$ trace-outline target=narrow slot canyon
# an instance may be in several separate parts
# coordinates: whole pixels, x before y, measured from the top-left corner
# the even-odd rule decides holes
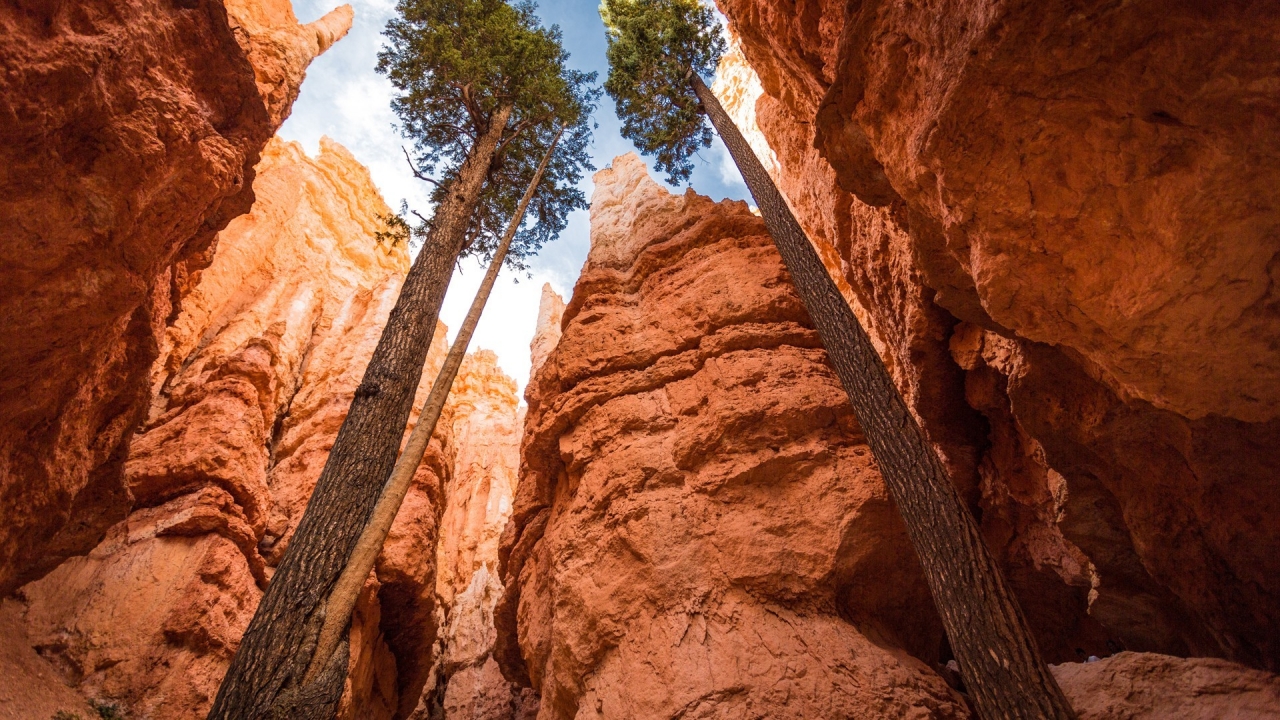
[[[707,81],[781,193],[954,484],[1024,615],[1039,656],[1080,720],[1280,718],[1280,58],[1280,11],[1262,2],[826,2],[822,0],[716,0],[726,50]],[[199,720],[208,716],[248,627],[288,551],[419,252],[421,235],[396,229],[423,205],[413,138],[364,105],[391,85],[372,69],[387,18],[433,0],[345,5],[285,0],[0,0],[0,631],[0,720]],[[907,528],[787,266],[723,147],[709,144],[688,187],[675,187],[614,133],[613,101],[603,96],[582,205],[543,245],[505,270],[349,622],[341,699],[324,720],[617,720],[767,718],[980,718]],[[382,437],[407,441],[434,385],[479,274],[459,257],[405,425]],[[546,4],[535,10],[585,69],[606,72],[597,4]]]

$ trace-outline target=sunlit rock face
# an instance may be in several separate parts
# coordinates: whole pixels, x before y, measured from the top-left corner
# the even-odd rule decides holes
[[[448,619],[443,631],[441,666],[444,695],[433,699],[442,706],[445,720],[496,720],[510,718],[518,693],[499,671],[491,656],[495,639],[494,608],[503,591],[498,575],[498,541],[511,513],[519,466],[519,450],[523,413],[518,401],[516,383],[499,369],[495,353],[481,349],[467,357],[452,387],[450,402],[453,409],[453,437],[457,449],[452,478],[448,485],[437,553],[437,592]]]
[[[509,517],[518,474],[521,415],[516,383],[497,366],[497,357],[492,351],[480,350],[467,356],[452,387],[450,401],[454,412],[453,433],[457,450],[438,552],[438,593],[449,604],[472,584],[472,575],[488,564],[491,573],[496,571],[498,540]]]
[[[561,336],[561,322],[565,307],[564,301],[547,282],[542,288],[539,307],[539,313],[534,337],[531,343],[531,377],[535,374],[557,345]]]
[[[87,696],[121,702],[136,718],[202,718],[311,493],[408,269],[408,251],[376,240],[388,210],[363,167],[342,147],[325,138],[318,157],[308,158],[298,144],[271,140],[257,166],[255,206],[218,235],[218,253],[184,300],[183,310],[165,334],[152,374],[154,391],[148,417],[132,440],[124,472],[135,507],[88,556],[69,559],[44,578],[21,588],[31,642]],[[358,606],[352,633],[351,671],[342,718],[391,718],[405,701],[411,710],[430,674],[436,619],[434,557],[443,487],[453,468],[452,433],[448,414],[434,438]],[[445,328],[439,326],[414,409],[420,408],[445,352]]]
[[[1217,655],[1262,668],[1280,668],[1280,526],[1267,520],[1280,512],[1280,313],[1276,309],[1277,150],[1280,131],[1275,95],[1259,91],[1280,81],[1280,58],[1264,49],[1280,27],[1280,17],[1260,6],[1239,5],[1210,12],[1188,4],[1064,2],[1041,7],[1009,2],[906,4],[719,0],[763,91],[754,105],[756,123],[778,162],[770,169],[791,206],[839,281],[845,281],[894,378],[980,517],[984,532],[1019,594],[1046,657],[1056,662],[1125,649],[1183,655]],[[735,88],[720,93],[729,102],[749,104],[753,93]],[[728,85],[745,73],[730,61],[724,68]]]
[[[310,25],[299,25],[287,0],[90,0],[83,2],[10,1],[0,4],[0,169],[0,367],[0,486],[0,595],[46,572],[70,555],[89,551],[128,511],[130,502],[122,471],[130,433],[146,412],[147,378],[168,324],[180,311],[180,301],[213,257],[215,234],[252,205],[253,169],[265,144],[288,113],[309,62],[348,30],[353,15],[346,5]]]
[[[924,662],[886,647],[909,646],[936,661],[942,636],[904,534],[849,406],[761,221],[741,202],[716,203],[695,194],[671,195],[650,179],[641,160],[629,154],[595,176],[591,252],[562,320],[563,336],[531,380],[515,510],[502,542],[505,593],[498,609],[498,659],[507,675],[540,693],[540,718],[769,717],[968,717],[962,702]]]

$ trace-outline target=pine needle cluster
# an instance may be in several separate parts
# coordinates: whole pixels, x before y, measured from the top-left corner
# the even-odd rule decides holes
[[[603,88],[615,100],[623,136],[632,141],[646,155],[656,156],[655,168],[666,173],[674,185],[688,180],[693,167],[692,159],[698,149],[711,145],[712,134],[689,83],[689,73],[710,76],[726,47],[713,11],[698,0],[604,0],[599,10],[605,24],[608,43],[607,54],[610,70]]]
[[[595,75],[570,68],[558,26],[541,27],[531,2],[509,4],[500,0],[400,0],[398,17],[388,24],[385,33],[388,42],[379,55],[378,71],[386,75],[400,93],[392,102],[404,136],[412,145],[405,155],[416,176],[433,184],[432,200],[437,203],[448,193],[457,171],[477,138],[484,134],[501,106],[510,105],[513,110],[488,173],[480,201],[469,226],[462,255],[490,259],[519,199],[560,126],[567,127],[508,256],[507,264],[517,268],[564,228],[570,211],[586,207],[586,198],[577,187],[584,171],[593,170],[587,150],[593,125],[590,118],[599,96]],[[426,213],[402,212],[392,231],[409,234],[410,241],[422,242],[431,225]]]

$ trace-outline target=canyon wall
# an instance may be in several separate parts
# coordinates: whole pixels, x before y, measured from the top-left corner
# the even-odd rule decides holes
[[[591,252],[560,325],[564,332],[531,381],[515,509],[502,541],[505,593],[498,609],[498,658],[507,676],[539,693],[539,718],[772,717],[967,717],[964,703],[927,664],[942,660],[942,635],[903,528],[887,497],[864,438],[761,220],[741,202],[716,203],[695,194],[671,195],[651,180],[639,159],[629,154],[595,176]]]
[[[727,60],[720,90],[739,122],[752,116],[773,157],[769,170],[875,340],[892,374],[971,505],[1025,607],[1045,656],[1055,662],[1128,650],[1223,657],[1271,671],[1280,668],[1280,502],[1280,308],[1277,302],[1280,214],[1277,208],[1280,58],[1269,47],[1280,26],[1280,13],[1263,3],[1023,2],[838,3],[821,0],[718,1],[740,43],[741,58]]]
[[[762,221],[744,203],[670,194],[651,180],[639,158],[628,154],[595,176],[589,256],[567,307],[545,290],[537,332],[514,508],[499,547],[503,589],[471,585],[468,594],[496,594],[494,660],[519,697],[494,678],[479,683],[495,701],[462,717],[507,718],[970,718],[963,686],[909,542],[862,433]],[[1120,651],[1088,609],[1088,598],[1074,598],[1067,577],[1094,572],[1091,562],[1044,513],[1066,503],[1063,475],[1034,467],[1045,455],[1010,412],[983,452],[973,452],[971,494],[1050,655],[1072,657],[1079,644],[1104,657],[1057,664],[1051,670],[1082,719],[1268,717],[1280,711],[1280,676],[1223,660]],[[978,369],[1017,361],[1017,342],[961,326],[945,345],[973,421],[998,416],[979,400]],[[911,402],[927,411],[930,392],[916,384]],[[909,339],[882,331],[877,341],[886,349]],[[897,377],[921,381],[918,368],[900,363]]]
[[[499,538],[510,516],[518,477],[520,440],[524,414],[518,400],[516,382],[499,370],[494,352],[481,350],[468,355],[451,390],[450,402],[454,408],[453,435],[457,450],[452,478],[446,489],[446,501],[437,552],[437,595],[448,616],[442,631],[442,646],[436,702],[444,720],[504,720],[511,717],[520,694],[502,675],[492,655],[495,640],[494,609],[504,590],[498,576]]]
[[[150,378],[153,391],[148,415],[131,441],[124,472],[133,508],[87,556],[70,558],[43,578],[20,588],[29,642],[87,697],[121,703],[134,718],[203,718],[241,636],[307,502],[409,266],[408,249],[375,240],[388,210],[366,171],[345,149],[325,138],[315,159],[307,157],[298,144],[271,140],[257,167],[254,206],[217,235],[218,253],[185,297],[182,311],[164,334]],[[351,671],[340,715],[345,718],[402,718],[415,708],[432,669],[438,610],[433,562],[444,490],[452,475],[454,451],[450,408],[435,435],[358,606],[352,631]],[[414,409],[420,408],[445,352],[445,330],[439,326]]]
[[[89,551],[132,505],[123,467],[132,430],[145,415],[150,367],[158,356],[167,325],[179,315],[181,300],[213,257],[216,233],[252,205],[254,167],[265,144],[288,114],[309,62],[347,32],[353,12],[345,5],[312,24],[299,25],[287,0],[92,0],[86,1],[6,0],[0,4],[0,156],[0,334],[0,367],[0,486],[0,596],[45,573],[69,556]]]

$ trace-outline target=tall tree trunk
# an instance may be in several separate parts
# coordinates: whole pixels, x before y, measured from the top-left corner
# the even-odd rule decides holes
[[[771,179],[717,99],[695,73],[690,73],[690,84],[735,161],[780,252],[867,437],[887,487],[902,516],[976,709],[983,718],[1075,718],[1074,714],[1039,653],[1022,612],[941,461],[909,411],[883,363]]]
[[[393,466],[434,332],[442,300],[500,139],[513,109],[506,105],[494,113],[485,132],[479,135],[435,212],[425,243],[409,272],[299,524],[232,661],[208,717],[212,720],[245,720],[272,716],[275,702],[286,692],[295,696],[310,662],[323,618],[323,605],[352,551]]]
[[[326,604],[325,616],[314,655],[306,676],[309,683],[326,667],[345,630],[359,594],[383,545],[436,427],[467,349],[510,247],[562,133],[562,127],[552,141],[517,207],[455,339],[435,380],[419,418],[353,551]]]

